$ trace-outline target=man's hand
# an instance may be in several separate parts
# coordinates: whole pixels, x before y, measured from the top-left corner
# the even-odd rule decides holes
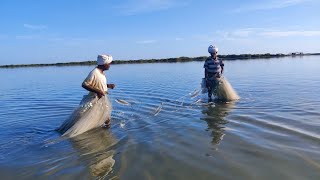
[[[115,88],[115,84],[107,84],[107,87],[111,89],[114,89]]]
[[[99,99],[100,98],[102,97],[105,96],[105,92],[103,91],[98,91],[97,95]]]

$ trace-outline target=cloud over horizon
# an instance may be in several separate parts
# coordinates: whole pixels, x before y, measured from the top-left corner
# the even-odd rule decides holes
[[[277,0],[271,0],[273,1],[264,2],[260,2],[256,4],[252,5],[246,5],[238,8],[232,11],[233,12],[237,13],[255,11],[261,10],[265,10],[280,9],[290,7],[309,2],[311,2],[314,0],[287,0],[281,1]]]
[[[241,29],[237,29],[232,31],[216,31],[214,35],[219,36],[227,39],[246,38],[257,38],[257,37],[270,38],[277,37],[275,38],[284,37],[311,37],[320,36],[320,30],[300,30],[296,29],[294,30],[288,30],[284,29],[282,30],[275,28],[245,28]]]
[[[28,29],[37,30],[41,30],[49,28],[48,27],[44,25],[38,25],[24,24],[23,26]]]

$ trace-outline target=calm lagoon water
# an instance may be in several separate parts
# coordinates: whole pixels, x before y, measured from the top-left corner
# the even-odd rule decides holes
[[[1,121],[0,132],[0,179],[7,179],[176,179],[298,179],[320,179],[320,56],[312,56],[300,58],[286,58],[263,60],[225,61],[225,75],[242,99],[236,102],[226,103],[216,102],[214,106],[199,106],[193,103],[201,97],[206,102],[206,95],[201,95],[192,99],[189,94],[199,88],[203,72],[203,62],[148,64],[113,65],[107,73],[108,83],[116,83],[116,89],[110,91],[109,97],[113,103],[112,126],[109,130],[99,128],[71,139],[61,139],[59,134],[54,130],[68,117],[86,92],[81,86],[83,80],[94,66],[0,69],[0,117]],[[133,105],[124,106],[115,102],[116,98],[127,100]],[[163,102],[163,108],[158,115],[154,117],[154,111]]]

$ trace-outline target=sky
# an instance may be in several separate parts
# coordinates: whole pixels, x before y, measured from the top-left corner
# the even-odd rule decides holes
[[[13,64],[50,63],[95,60],[98,54],[111,54],[115,60],[125,60],[178,57],[185,56],[189,57],[208,56],[207,47],[211,44],[217,46],[220,54],[272,53],[309,52],[320,52],[320,0],[223,0],[99,0],[30,0],[26,1],[18,0],[0,0],[0,65]]]

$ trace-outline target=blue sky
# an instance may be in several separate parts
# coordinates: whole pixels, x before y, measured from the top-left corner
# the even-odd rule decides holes
[[[207,50],[208,45],[213,44],[219,47],[221,54],[264,53],[286,53],[295,51],[312,52],[320,52],[320,10],[320,0],[241,0],[227,0],[223,1],[203,0],[93,0],[30,0],[26,1],[16,0],[0,0],[0,64],[54,63],[59,62],[94,60],[98,54],[104,53],[113,55],[114,59],[136,59],[159,58],[187,56],[191,57],[208,55]]]

